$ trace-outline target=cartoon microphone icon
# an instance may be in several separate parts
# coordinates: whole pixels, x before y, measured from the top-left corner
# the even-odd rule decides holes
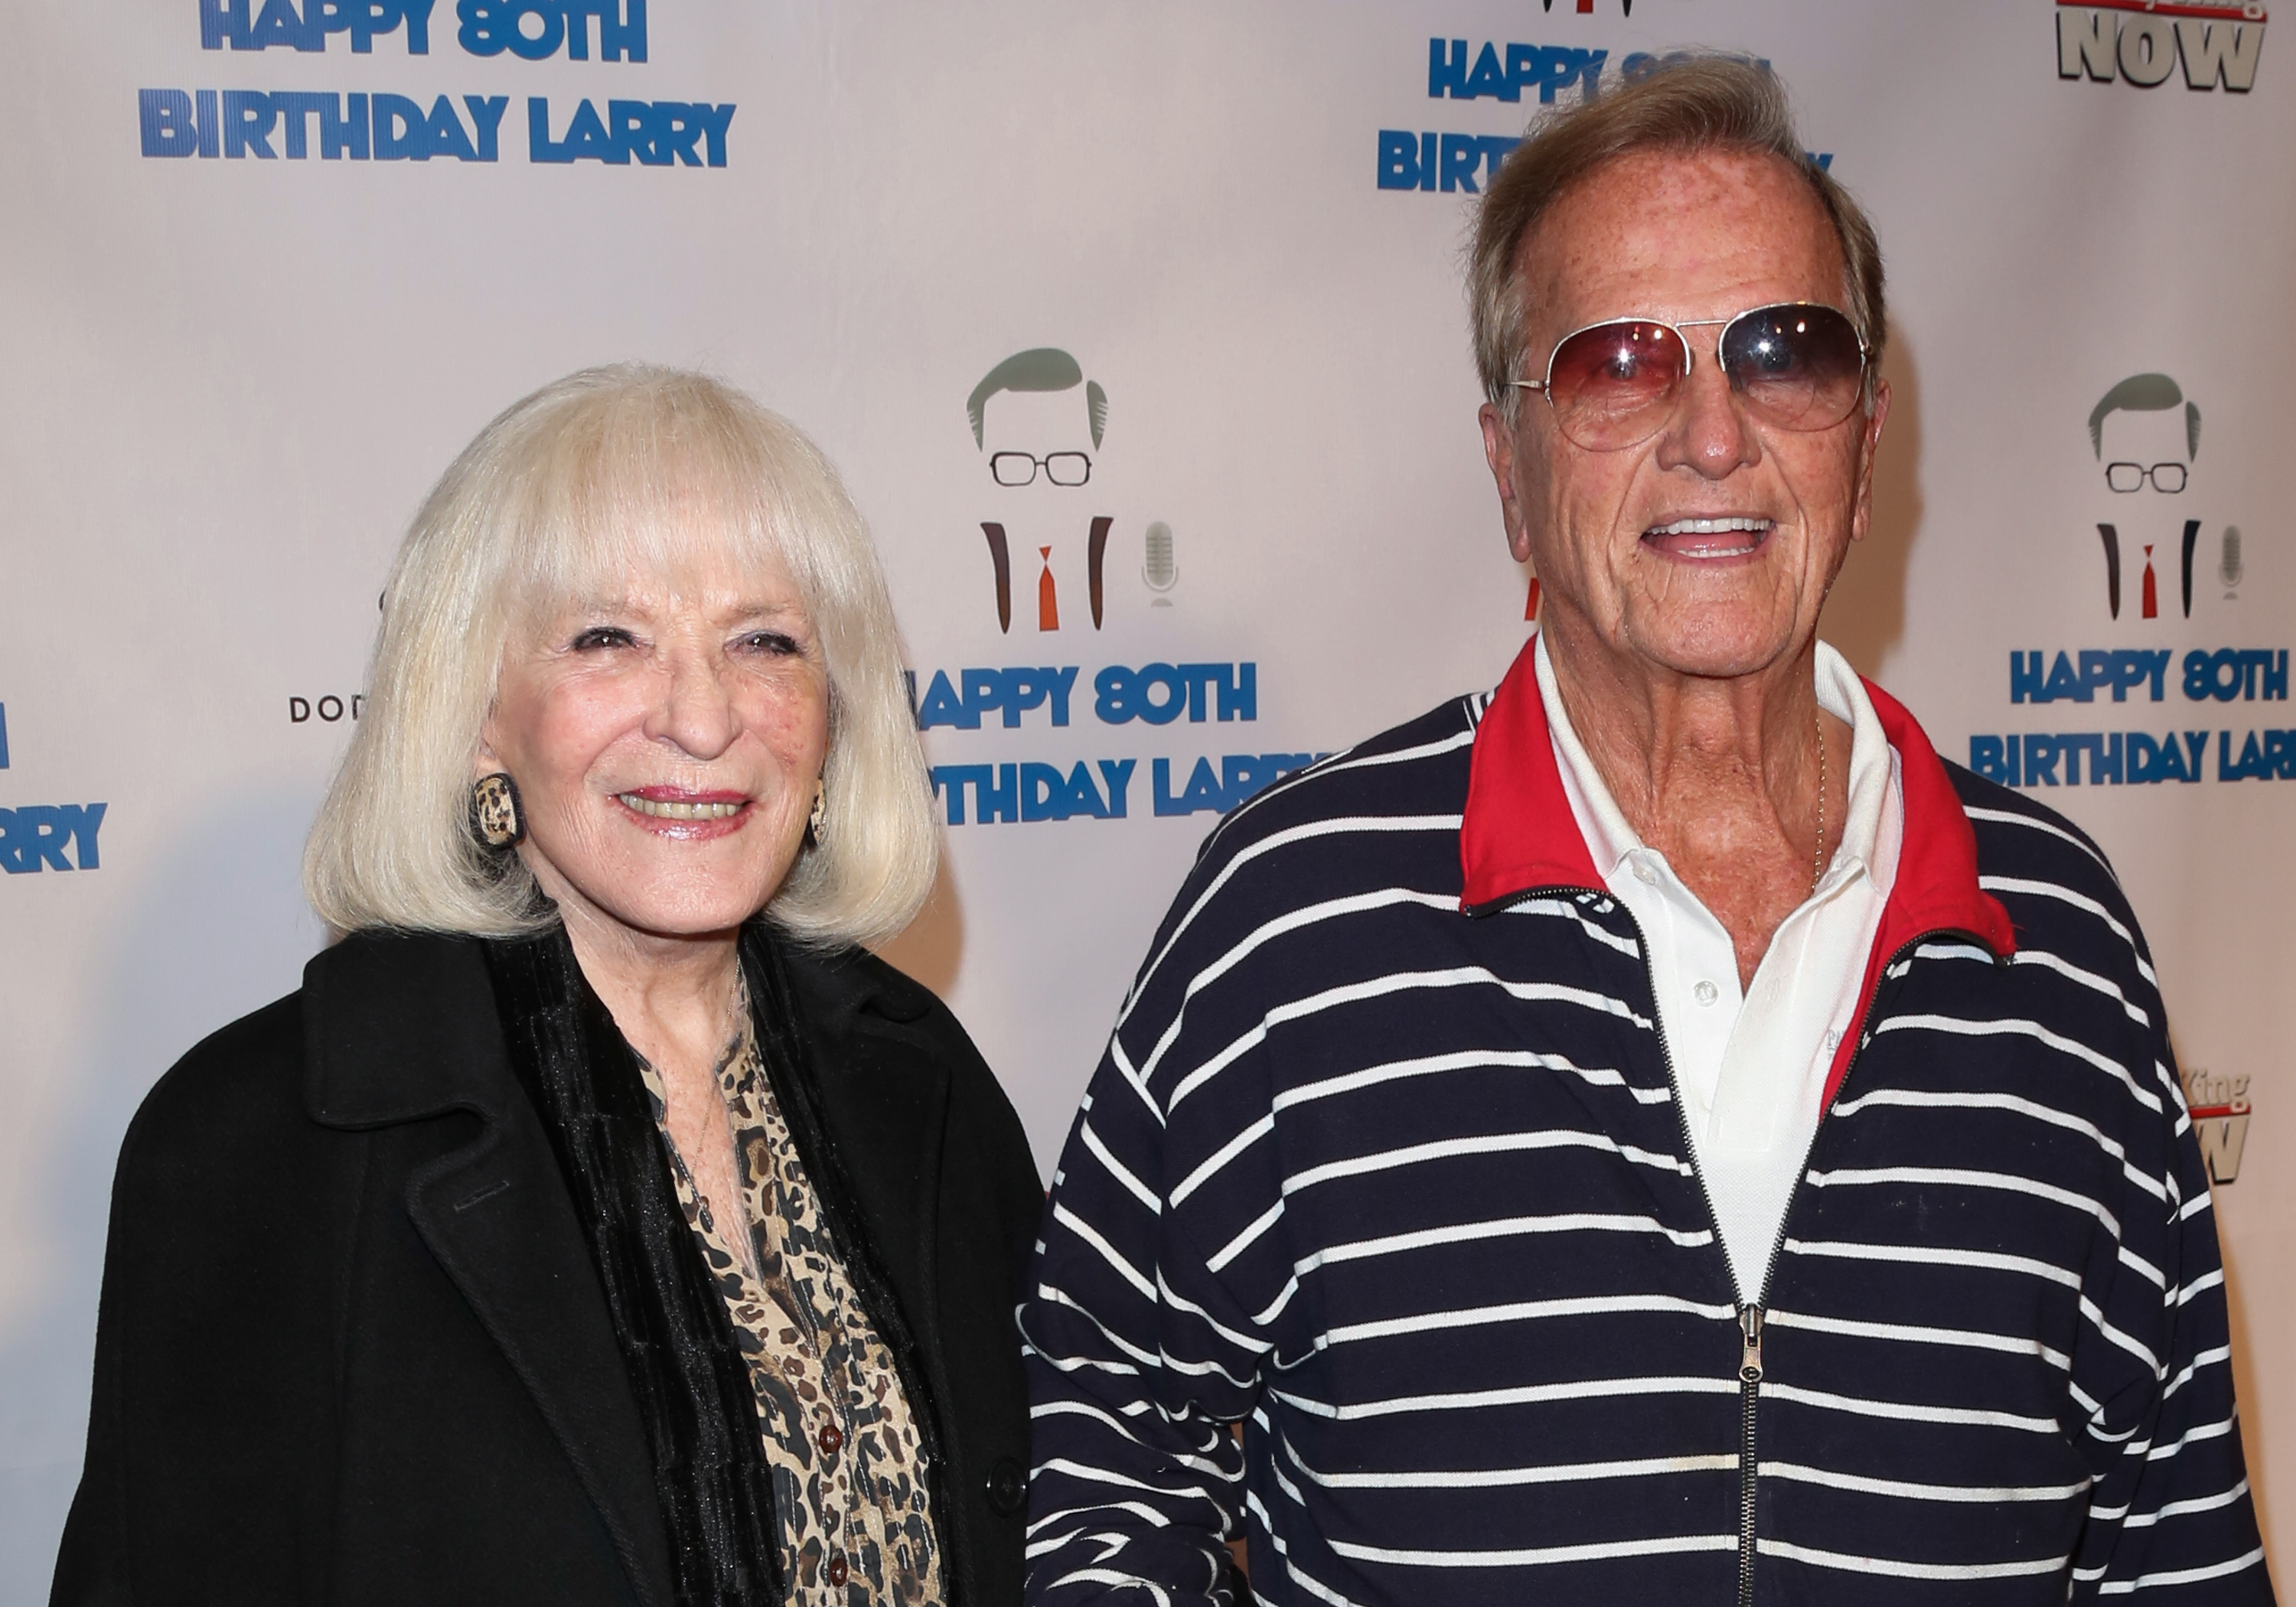
[[[2241,532],[2237,527],[2226,527],[2223,533],[2218,577],[2221,584],[2229,591],[2238,586],[2243,578],[2242,541]]]
[[[1178,573],[1174,553],[1174,537],[1168,523],[1160,521],[1150,523],[1145,533],[1143,579],[1151,590],[1160,594],[1168,593],[1177,583]],[[1168,598],[1160,594],[1151,606],[1171,607]]]

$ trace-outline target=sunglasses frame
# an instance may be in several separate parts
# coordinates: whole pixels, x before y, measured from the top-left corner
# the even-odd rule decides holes
[[[1685,354],[1681,377],[1686,381],[1694,372],[1696,348],[1684,332],[1691,328],[1719,326],[1713,350],[1717,368],[1727,378],[1731,371],[1723,352],[1730,328],[1748,317],[1785,310],[1805,308],[1823,310],[1841,317],[1849,328],[1857,344],[1859,361],[1859,393],[1865,392],[1873,354],[1854,318],[1845,310],[1824,302],[1788,301],[1748,307],[1729,317],[1675,322],[1638,315],[1625,315],[1597,320],[1567,332],[1553,344],[1544,379],[1511,381],[1509,386],[1545,396],[1552,409],[1554,406],[1551,387],[1555,361],[1566,346],[1579,335],[1617,324],[1645,324],[1665,328],[1674,333]],[[1586,448],[1591,450],[1622,450],[1651,438],[1647,435],[1612,448]],[[1846,414],[1822,429],[1834,427],[1850,415]],[[1649,432],[1654,436],[1663,426],[1663,419]]]

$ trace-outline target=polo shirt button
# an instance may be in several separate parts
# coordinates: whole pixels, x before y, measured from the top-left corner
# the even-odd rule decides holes
[[[1693,989],[1695,1001],[1702,1006],[1711,1006],[1718,998],[1718,990],[1714,983],[1707,980],[1700,980]]]
[[[849,1565],[842,1553],[832,1556],[825,1570],[828,1582],[834,1587],[844,1587],[849,1576]]]
[[[1647,885],[1656,885],[1659,879],[1654,870],[1646,864],[1637,861],[1633,870],[1636,879]]]
[[[816,1441],[824,1455],[834,1455],[842,1446],[843,1437],[840,1430],[833,1424],[825,1424],[819,1431]]]

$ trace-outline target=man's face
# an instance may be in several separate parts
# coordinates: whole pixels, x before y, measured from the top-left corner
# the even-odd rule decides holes
[[[2101,424],[2102,455],[2106,473],[2115,463],[2133,463],[2148,472],[2162,463],[2188,468],[2190,460],[2184,408],[2173,408],[2143,411],[2119,410],[2107,415]],[[2136,483],[2136,491],[2148,495],[2160,491],[2162,478],[2182,488],[2175,468],[2166,475],[2152,475]],[[2125,468],[2121,474],[2133,478]]]
[[[984,416],[983,453],[991,464],[999,452],[1023,455],[1039,462],[1025,488],[1033,495],[1061,489],[1076,481],[1082,468],[1076,457],[1089,458],[1092,447],[1086,404],[1081,386],[1059,392],[1000,392],[987,403]],[[1006,463],[1003,485],[1027,473],[1026,467]],[[1070,455],[1065,462],[1054,464],[1057,480],[1041,463],[1054,454]]]
[[[1686,329],[1693,370],[1666,422],[1648,440],[1614,451],[1587,450],[1564,438],[1545,398],[1524,392],[1513,429],[1487,405],[1481,418],[1513,553],[1534,565],[1543,585],[1547,628],[1573,649],[1609,656],[1622,672],[1635,665],[1706,678],[1750,676],[1792,657],[1813,633],[1827,588],[1870,518],[1872,455],[1887,411],[1887,389],[1833,428],[1798,433],[1751,419],[1716,363],[1717,324]],[[1765,305],[1802,300],[1847,307],[1843,261],[1829,220],[1801,179],[1775,159],[1710,152],[1691,156],[1636,152],[1600,169],[1549,209],[1518,265],[1533,314],[1521,376],[1538,378],[1556,341],[1588,324],[1637,315],[1677,324],[1727,317]],[[1686,521],[1750,520],[1756,528],[1697,531]]]

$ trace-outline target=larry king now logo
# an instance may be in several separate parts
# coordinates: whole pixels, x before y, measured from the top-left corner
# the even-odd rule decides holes
[[[2185,1071],[2184,1084],[2187,1105],[2211,1182],[2220,1185],[2232,1184],[2237,1177],[2252,1112],[2250,1093],[2251,1078],[2244,1076],[2216,1076],[2201,1068]]]
[[[2190,90],[2247,94],[2253,87],[2267,18],[2262,4],[2168,4],[2149,0],[2058,1],[2055,13],[2058,77],[2153,88],[2167,83],[2181,63],[2184,82]]]

